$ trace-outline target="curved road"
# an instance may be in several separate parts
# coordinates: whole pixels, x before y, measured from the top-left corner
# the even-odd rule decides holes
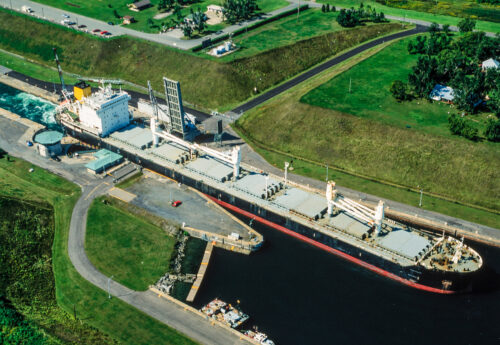
[[[427,27],[418,24],[414,29],[400,32],[387,36],[376,39],[361,45],[329,60],[290,80],[233,109],[232,112],[238,115],[251,109],[297,85],[314,76],[356,55],[380,44],[404,37],[413,35],[419,33],[427,32]]]
[[[116,282],[110,280],[110,294],[116,297],[154,318],[184,334],[199,343],[213,345],[228,344],[248,344],[247,341],[217,326],[213,326],[209,321],[184,309],[180,306],[163,298],[159,298],[156,294],[150,291],[139,292],[130,289]],[[74,207],[71,220],[68,244],[68,251],[71,262],[82,277],[101,289],[107,291],[108,277],[97,270],[87,257],[84,246],[85,240],[87,214],[90,206],[95,197],[105,194],[114,185],[110,176],[104,179],[90,182],[82,187],[82,195]]]

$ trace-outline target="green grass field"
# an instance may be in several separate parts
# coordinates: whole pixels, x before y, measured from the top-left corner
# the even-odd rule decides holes
[[[362,1],[365,6],[369,5],[377,10],[377,12],[382,12],[386,15],[399,16],[397,17],[405,18],[403,17],[419,20],[430,22],[436,22],[442,24],[456,25],[462,18],[444,15],[416,11],[385,6],[374,1],[356,0],[321,0],[320,3],[328,3],[336,6],[345,8],[358,7]],[[495,23],[487,21],[482,21],[477,21],[476,29],[483,31],[496,33],[500,32],[500,23]]]
[[[62,9],[71,12],[100,20],[106,22],[112,22],[116,25],[120,25],[123,21],[115,16],[115,9],[120,17],[128,15],[133,16],[136,22],[125,26],[138,31],[153,33],[159,32],[161,24],[171,22],[168,16],[163,18],[155,19],[154,17],[162,12],[158,11],[157,6],[160,0],[151,0],[153,6],[138,12],[131,10],[126,6],[134,1],[128,0],[115,0],[111,2],[96,1],[74,0],[69,1],[63,0],[37,0],[37,2]],[[259,12],[266,13],[288,5],[288,2],[284,0],[258,0]],[[207,6],[211,4],[222,5],[223,0],[202,0],[183,8],[181,13],[185,16],[190,13],[190,7],[194,10],[200,9],[206,11]],[[225,26],[225,23],[221,26],[209,26],[208,30],[216,30]],[[148,23],[148,19],[153,20],[153,24],[159,27],[151,27]]]
[[[69,259],[67,250],[68,234],[70,219],[73,207],[80,194],[78,187],[36,166],[34,173],[28,174],[28,170],[32,165],[17,158],[12,162],[7,162],[5,158],[0,161],[0,194],[16,197],[33,201],[49,203],[54,207],[55,230],[52,259],[56,284],[56,291],[57,303],[67,314],[58,316],[60,322],[64,317],[71,318],[75,310],[78,319],[104,332],[124,344],[194,344],[194,342],[167,326],[155,320],[123,302],[118,299],[108,299],[107,293],[83,279],[74,268]],[[100,344],[109,343],[109,339],[105,335],[92,334],[89,328],[86,344]],[[73,343],[82,343],[75,331]],[[46,322],[53,323],[57,320],[47,318]]]
[[[119,78],[144,86],[149,79],[157,91],[163,91],[161,75],[181,81],[184,101],[198,108],[208,110],[214,109],[227,110],[253,96],[253,90],[256,85],[261,92],[283,81],[337,53],[365,41],[401,29],[398,24],[382,24],[335,32],[301,41],[293,45],[269,50],[260,54],[226,63],[201,58],[193,53],[183,52],[160,45],[125,37],[109,40],[102,40],[53,25],[38,22],[29,17],[11,14],[7,11],[0,9],[0,48],[17,53],[44,65],[54,65],[51,48],[57,46],[63,70],[80,75]]]
[[[255,146],[262,150],[262,154],[273,164],[282,168],[285,159],[294,156],[294,161],[301,157],[313,163],[296,172],[323,180],[325,176],[325,164],[343,170],[346,175],[340,174],[345,186],[365,192],[382,195],[397,201],[406,202],[417,199],[417,193],[406,193],[408,188],[416,189],[419,185],[426,191],[468,204],[500,211],[500,177],[500,150],[496,144],[487,142],[474,143],[464,139],[431,134],[419,130],[403,128],[329,109],[308,105],[299,101],[303,95],[353,67],[362,60],[383,47],[379,47],[333,68],[245,114],[236,124],[236,128]],[[430,203],[423,206],[436,211],[500,228],[499,215],[444,201],[435,201],[435,206]],[[364,178],[346,177],[349,175],[358,175],[406,187],[401,190],[382,184],[375,186]],[[275,155],[272,150],[278,150],[282,155]]]
[[[324,13],[317,9],[309,9],[302,12],[298,21],[296,15],[292,15],[262,26],[235,37],[233,41],[240,49],[233,53],[218,59],[221,61],[228,61],[257,54],[274,48],[289,45],[298,41],[344,29],[336,22],[337,13],[332,12]]]
[[[99,271],[108,276],[113,276],[116,281],[136,291],[143,291],[148,289],[149,285],[153,285],[157,280],[169,270],[169,262],[174,249],[175,239],[167,235],[164,230],[154,226],[144,220],[123,211],[114,206],[103,203],[104,198],[99,198],[94,201],[89,211],[85,247],[89,258]]]
[[[362,62],[317,88],[310,91],[302,97],[301,102],[330,109],[402,128],[409,126],[413,129],[428,133],[451,137],[448,125],[448,119],[449,113],[457,113],[456,108],[444,103],[419,99],[408,102],[396,102],[389,90],[393,80],[401,80],[408,83],[408,76],[418,59],[418,55],[409,55],[406,45],[415,38],[407,38],[393,44],[374,56]],[[485,127],[487,114],[469,116],[478,127],[480,136]]]
[[[404,2],[390,0],[386,0],[385,3],[386,6],[417,11],[450,16],[457,17],[469,17],[486,21],[490,21],[498,23],[500,22],[500,6],[486,3],[479,3],[475,1],[465,0],[451,0],[429,1],[415,0]]]

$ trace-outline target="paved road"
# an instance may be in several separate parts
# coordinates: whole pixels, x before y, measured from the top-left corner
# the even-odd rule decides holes
[[[404,37],[427,31],[426,27],[418,24],[414,29],[396,33],[388,36],[373,40],[367,43],[361,45],[341,55],[335,57],[292,79],[270,90],[247,102],[233,109],[232,112],[238,115],[243,113],[282,93],[291,88],[320,73],[356,55],[380,44]]]
[[[82,164],[65,162],[65,158],[60,163],[44,158],[37,154],[35,148],[26,148],[23,135],[30,129],[25,125],[0,116],[0,146],[12,156],[21,158],[77,184],[82,187],[82,195],[76,204],[72,214],[68,244],[68,250],[70,259],[76,269],[84,278],[103,290],[107,291],[108,278],[97,270],[88,259],[84,249],[86,226],[86,221],[88,209],[94,198],[107,192],[113,185],[111,176],[104,179],[88,174]],[[216,326],[212,326],[210,322],[184,309],[176,304],[158,296],[150,291],[138,292],[129,289],[114,281],[110,281],[110,288],[111,294],[165,324],[176,329],[199,343],[212,345],[229,344],[248,344],[247,340],[242,340],[236,335]]]

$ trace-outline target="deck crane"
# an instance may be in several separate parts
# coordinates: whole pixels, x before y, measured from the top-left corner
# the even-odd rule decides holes
[[[64,81],[62,69],[59,61],[57,53],[57,50],[54,46],[53,50],[58,71],[61,84],[61,92],[65,100],[65,101],[69,101],[69,94],[66,88],[65,82]]]
[[[384,217],[384,202],[380,201],[375,210],[371,209],[356,202],[337,193],[335,186],[335,182],[329,181],[327,185],[326,195],[328,207],[328,215],[332,215],[334,206],[346,212],[356,218],[364,221],[371,225],[375,225],[375,229],[376,235],[379,235]]]
[[[230,154],[218,151],[202,145],[190,143],[184,140],[164,131],[158,131],[155,117],[152,117],[150,123],[153,139],[153,143],[157,146],[160,137],[168,141],[174,142],[185,147],[189,150],[191,159],[194,157],[195,152],[202,152],[208,155],[224,162],[228,163],[233,166],[233,179],[235,180],[239,177],[241,160],[241,148],[238,146],[234,146]]]

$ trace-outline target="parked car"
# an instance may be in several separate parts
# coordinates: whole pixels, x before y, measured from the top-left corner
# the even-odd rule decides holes
[[[66,14],[62,14],[62,17],[66,18],[70,18],[70,16]]]
[[[76,25],[76,22],[70,21],[66,23],[68,24],[66,25],[74,26],[72,25]]]
[[[105,35],[109,32],[107,31],[101,31],[100,33],[101,35]]]
[[[115,24],[112,22],[107,22],[107,24],[112,26]]]
[[[91,33],[97,34],[102,31],[99,29],[95,29],[91,31],[93,32]]]
[[[172,204],[173,207],[177,207],[181,205],[182,203],[182,201],[176,200],[177,201],[173,201]]]
[[[32,147],[33,145],[34,144],[30,141],[27,141],[26,143],[28,147]]]
[[[82,29],[88,27],[86,25],[82,24],[77,27],[80,29]]]

